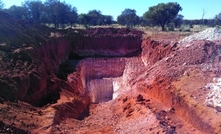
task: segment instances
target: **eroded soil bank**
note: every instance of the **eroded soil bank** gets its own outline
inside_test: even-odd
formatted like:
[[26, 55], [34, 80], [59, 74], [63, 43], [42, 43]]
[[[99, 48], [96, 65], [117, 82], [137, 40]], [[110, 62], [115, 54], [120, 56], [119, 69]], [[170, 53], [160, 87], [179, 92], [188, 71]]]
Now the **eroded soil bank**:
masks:
[[[83, 30], [75, 29], [69, 29], [61, 31], [53, 30], [40, 26], [33, 26], [29, 24], [15, 20], [11, 17], [1, 12], [2, 22], [5, 26], [0, 27], [0, 30], [7, 31], [12, 31], [20, 36], [13, 37], [13, 41], [7, 40], [6, 36], [1, 40], [0, 47], [0, 98], [0, 132], [7, 133], [109, 133], [205, 133], [221, 133], [220, 126], [220, 106], [207, 101], [208, 93], [211, 98], [211, 83], [219, 82], [220, 74], [220, 51], [221, 45], [220, 41], [195, 41], [187, 43], [180, 43], [169, 40], [151, 40], [150, 38], [144, 39], [140, 31], [125, 29], [104, 28]], [[26, 33], [22, 33], [23, 30], [26, 29]], [[13, 26], [8, 27], [7, 23]]]

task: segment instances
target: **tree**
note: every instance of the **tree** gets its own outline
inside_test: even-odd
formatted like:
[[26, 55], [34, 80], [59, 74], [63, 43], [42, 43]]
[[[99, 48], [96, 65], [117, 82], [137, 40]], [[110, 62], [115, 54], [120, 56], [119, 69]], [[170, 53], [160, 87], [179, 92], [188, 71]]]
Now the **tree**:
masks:
[[215, 16], [215, 24], [217, 25], [221, 25], [221, 11], [219, 14]]
[[219, 13], [219, 14], [215, 16], [215, 20], [216, 19], [221, 21], [221, 13]]
[[149, 24], [146, 19], [145, 19], [142, 17], [140, 17], [140, 25], [143, 26], [147, 26]]
[[41, 0], [33, 0], [29, 1], [31, 0], [26, 0], [23, 4], [23, 6], [27, 9], [28, 13], [29, 20], [30, 20], [36, 23], [41, 23], [41, 20], [43, 16], [44, 9], [45, 9], [44, 5]]
[[150, 7], [148, 11], [144, 13], [143, 17], [147, 20], [151, 20], [157, 24], [157, 25], [161, 26], [163, 32], [164, 30], [165, 32], [165, 25], [171, 22], [177, 15], [179, 11], [182, 11], [182, 9], [180, 5], [178, 3], [174, 2], [170, 2], [166, 4], [165, 3], [161, 3], [155, 6]]
[[4, 10], [3, 9], [5, 5], [2, 0], [0, 0], [0, 10]]
[[69, 5], [68, 14], [67, 13], [68, 17], [68, 21], [70, 24], [72, 28], [73, 24], [75, 24], [77, 22], [78, 16], [76, 7], [71, 7], [73, 6]]
[[129, 26], [133, 26], [139, 24], [139, 16], [136, 15], [136, 10], [132, 9], [126, 9], [121, 13], [122, 14], [118, 16], [117, 19], [118, 24]]
[[202, 20], [203, 20], [205, 15], [208, 13], [207, 9], [203, 8], [202, 11], [203, 12], [202, 15]]
[[92, 26], [99, 25], [108, 25], [113, 23], [113, 17], [109, 15], [104, 15], [100, 12], [102, 11], [96, 10], [92, 10], [90, 11], [86, 14], [81, 14], [78, 16], [78, 20], [79, 24], [83, 24], [86, 28], [87, 26], [88, 25], [94, 25]]
[[91, 19], [90, 18], [90, 23], [88, 24], [93, 25], [102, 25], [104, 22], [104, 16], [102, 15], [100, 10], [92, 10], [88, 12], [88, 16], [89, 15]]
[[81, 14], [78, 16], [78, 20], [79, 24], [83, 24], [87, 29], [87, 26], [89, 23], [91, 19], [91, 17], [87, 14]]
[[59, 2], [54, 5], [54, 11], [53, 9], [54, 13], [53, 11], [54, 14], [53, 15], [55, 16], [57, 23], [57, 24], [61, 24], [63, 28], [64, 24], [66, 24], [68, 22], [68, 18], [69, 8], [67, 4], [65, 3]]
[[173, 22], [176, 28], [179, 28], [181, 25], [183, 21], [184, 16], [179, 14], [178, 14], [174, 20]]
[[57, 27], [58, 29], [59, 24], [63, 25], [61, 26], [63, 27], [65, 23], [69, 22], [68, 21], [68, 17], [69, 9], [70, 9], [68, 5], [64, 2], [60, 2], [59, 0], [48, 0], [45, 2], [46, 10], [46, 15], [45, 19], [47, 23], [53, 23], [56, 29]]
[[28, 12], [26, 8], [22, 6], [18, 6], [14, 5], [9, 8], [7, 9], [4, 9], [4, 11], [17, 19], [26, 20], [28, 19]]
[[207, 9], [203, 8], [202, 11], [202, 22], [201, 22], [203, 26], [204, 22], [204, 16], [208, 13]]
[[113, 23], [113, 17], [110, 15], [104, 15], [104, 24], [109, 25]]
[[54, 4], [60, 1], [58, 0], [46, 0], [45, 3], [46, 6], [49, 6]]

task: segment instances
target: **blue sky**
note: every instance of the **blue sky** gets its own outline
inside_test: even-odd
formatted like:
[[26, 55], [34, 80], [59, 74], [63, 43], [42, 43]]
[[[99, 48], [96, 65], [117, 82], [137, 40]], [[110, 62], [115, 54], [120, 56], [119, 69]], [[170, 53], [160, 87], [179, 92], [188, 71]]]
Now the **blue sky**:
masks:
[[[154, 6], [158, 4], [158, 3], [177, 2], [180, 4], [183, 9], [180, 13], [184, 16], [184, 19], [200, 19], [202, 18], [203, 8], [207, 12], [204, 17], [205, 18], [210, 19], [221, 12], [221, 7], [220, 9], [221, 4], [221, 0], [65, 0], [65, 2], [70, 4], [76, 7], [78, 11], [79, 15], [81, 13], [86, 13], [90, 10], [97, 9], [95, 10], [99, 10], [105, 15], [111, 15], [116, 19], [118, 15], [120, 15], [122, 11], [126, 8], [135, 9], [137, 12], [137, 16], [141, 16], [147, 11], [150, 6]], [[6, 8], [7, 8], [13, 5], [21, 5], [21, 3], [25, 1], [23, 0], [2, 0], [5, 4]], [[43, 2], [46, 0], [42, 0]]]

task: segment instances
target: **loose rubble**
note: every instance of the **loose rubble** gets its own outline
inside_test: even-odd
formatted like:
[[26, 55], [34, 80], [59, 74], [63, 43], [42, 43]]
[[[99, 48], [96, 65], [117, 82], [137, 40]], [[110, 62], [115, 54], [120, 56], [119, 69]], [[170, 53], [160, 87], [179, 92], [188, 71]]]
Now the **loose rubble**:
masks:
[[205, 103], [208, 106], [214, 108], [219, 112], [221, 112], [221, 78], [214, 78], [213, 81], [215, 82], [211, 83], [210, 83], [206, 85], [206, 89], [210, 90], [210, 92], [207, 96]]
[[182, 43], [187, 42], [185, 43], [190, 42], [196, 40], [208, 40], [212, 41], [219, 40], [221, 39], [221, 29], [219, 28], [209, 28], [201, 32], [193, 34], [193, 35], [188, 36], [178, 42]]

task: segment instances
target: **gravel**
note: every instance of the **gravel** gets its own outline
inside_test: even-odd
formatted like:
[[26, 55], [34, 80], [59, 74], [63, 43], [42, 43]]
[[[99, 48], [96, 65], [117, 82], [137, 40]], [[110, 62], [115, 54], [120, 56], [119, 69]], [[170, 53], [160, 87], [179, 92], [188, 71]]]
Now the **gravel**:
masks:
[[206, 85], [206, 89], [209, 89], [210, 91], [211, 92], [207, 95], [205, 103], [208, 106], [214, 108], [219, 112], [221, 112], [221, 78], [214, 78], [213, 81], [214, 81], [213, 83], [209, 83]]
[[212, 41], [217, 40], [221, 40], [221, 29], [219, 28], [209, 28], [201, 32], [188, 36], [183, 39], [179, 41], [179, 43], [190, 42], [194, 40], [208, 40]]

